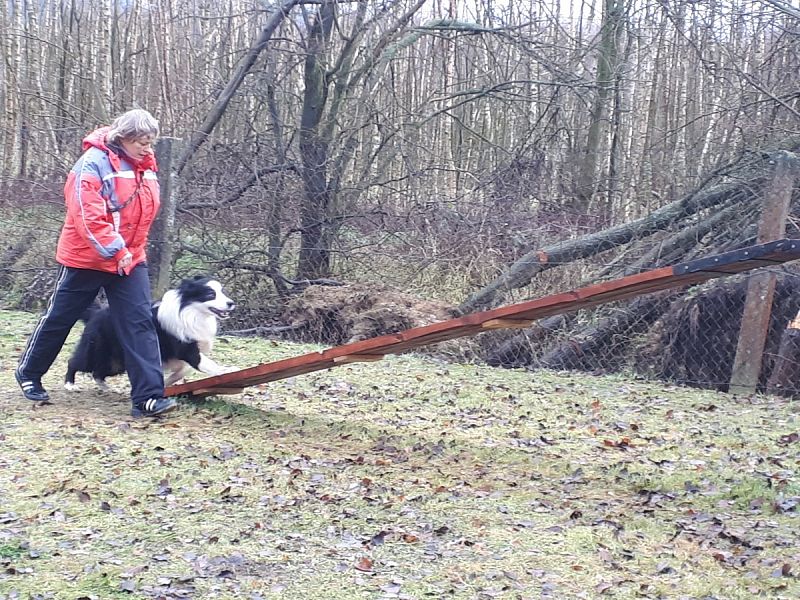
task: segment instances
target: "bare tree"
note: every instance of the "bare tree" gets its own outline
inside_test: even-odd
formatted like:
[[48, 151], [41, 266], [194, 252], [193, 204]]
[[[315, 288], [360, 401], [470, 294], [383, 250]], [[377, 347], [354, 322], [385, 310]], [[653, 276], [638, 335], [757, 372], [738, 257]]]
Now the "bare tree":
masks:
[[[274, 273], [276, 286], [288, 285], [277, 273], [294, 270], [294, 281], [327, 276], [374, 279], [438, 292], [456, 302], [488, 285], [528, 253], [597, 231], [599, 208], [612, 226], [625, 226], [686, 197], [708, 173], [749, 147], [797, 133], [800, 38], [795, 2], [608, 0], [567, 4], [540, 0], [480, 2], [284, 0], [257, 10], [243, 0], [216, 3], [194, 0], [43, 2], [6, 2], [0, 9], [0, 154], [0, 176], [30, 190], [45, 183], [55, 190], [80, 150], [80, 137], [121, 109], [136, 105], [152, 109], [180, 152], [174, 163], [178, 208], [174, 232], [179, 270], [195, 263], [180, 255], [201, 247], [211, 268], [240, 267], [239, 272]], [[8, 195], [35, 203], [38, 192]], [[574, 206], [591, 209], [576, 216]]]
[[603, 16], [599, 43], [597, 48], [596, 89], [591, 111], [588, 131], [583, 158], [579, 168], [576, 190], [577, 209], [582, 212], [588, 210], [597, 187], [600, 170], [606, 162], [602, 158], [601, 154], [606, 146], [602, 139], [609, 134], [612, 128], [607, 125], [609, 112], [616, 113], [610, 105], [613, 98], [618, 98], [620, 81], [618, 72], [622, 55], [621, 45], [625, 32], [626, 4], [625, 0], [603, 0]]

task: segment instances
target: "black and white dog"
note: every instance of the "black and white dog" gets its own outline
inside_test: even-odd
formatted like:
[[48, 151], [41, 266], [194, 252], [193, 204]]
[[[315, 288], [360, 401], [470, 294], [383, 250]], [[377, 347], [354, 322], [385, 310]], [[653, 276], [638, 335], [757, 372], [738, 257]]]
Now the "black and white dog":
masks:
[[[161, 301], [153, 304], [153, 315], [157, 331], [166, 387], [183, 379], [190, 367], [212, 376], [237, 370], [237, 368], [221, 366], [211, 359], [210, 355], [217, 332], [219, 319], [227, 319], [236, 305], [223, 291], [220, 282], [203, 276], [182, 280], [178, 288], [167, 291]], [[123, 352], [112, 323], [109, 309], [95, 305], [85, 315], [86, 325], [74, 352], [69, 361], [65, 381], [65, 389], [76, 390], [75, 377], [76, 372], [91, 373], [98, 387], [107, 391], [106, 377], [125, 373]]]

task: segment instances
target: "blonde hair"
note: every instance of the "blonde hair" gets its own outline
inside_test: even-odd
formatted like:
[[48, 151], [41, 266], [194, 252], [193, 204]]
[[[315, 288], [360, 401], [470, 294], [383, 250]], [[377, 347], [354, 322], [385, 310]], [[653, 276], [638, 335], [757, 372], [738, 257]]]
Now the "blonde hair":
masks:
[[158, 137], [159, 131], [159, 123], [149, 112], [143, 109], [132, 109], [117, 117], [112, 124], [107, 136], [108, 142], [117, 143], [123, 140], [130, 140], [150, 135]]

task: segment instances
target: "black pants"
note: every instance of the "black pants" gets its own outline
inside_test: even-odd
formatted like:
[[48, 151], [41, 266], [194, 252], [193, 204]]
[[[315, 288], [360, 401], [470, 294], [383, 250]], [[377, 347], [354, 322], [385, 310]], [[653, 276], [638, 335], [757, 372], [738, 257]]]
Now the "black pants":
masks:
[[102, 286], [105, 290], [112, 317], [113, 325], [123, 348], [126, 368], [131, 385], [131, 400], [135, 406], [150, 398], [163, 396], [164, 384], [158, 340], [152, 316], [150, 286], [146, 264], [140, 264], [127, 276], [92, 270], [61, 267], [54, 292], [49, 301], [47, 309], [37, 325], [19, 362], [18, 372], [22, 379], [39, 379], [48, 371], [61, 349], [70, 331], [80, 316], [93, 301]]

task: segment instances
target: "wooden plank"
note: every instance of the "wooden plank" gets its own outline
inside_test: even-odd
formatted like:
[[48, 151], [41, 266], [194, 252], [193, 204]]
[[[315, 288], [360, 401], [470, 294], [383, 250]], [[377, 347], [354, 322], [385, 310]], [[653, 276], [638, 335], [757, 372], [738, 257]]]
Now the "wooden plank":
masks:
[[209, 387], [205, 388], [201, 388], [193, 391], [193, 395], [203, 396], [206, 395], [234, 395], [242, 393], [245, 388], [243, 387]]
[[504, 319], [501, 318], [497, 319], [491, 319], [481, 324], [482, 329], [522, 329], [530, 327], [534, 321], [527, 319]]
[[368, 355], [366, 354], [356, 354], [354, 355], [350, 355], [340, 356], [333, 359], [334, 364], [338, 365], [343, 364], [347, 364], [363, 362], [375, 362], [383, 359], [385, 355], [379, 354]]
[[169, 387], [165, 391], [165, 395], [172, 396], [194, 394], [196, 390], [215, 387], [233, 387], [237, 385], [249, 386], [259, 383], [265, 383], [286, 377], [303, 374], [333, 365], [332, 361], [320, 361], [321, 352], [308, 354], [263, 364], [237, 371]]
[[260, 365], [239, 371], [171, 387], [165, 392], [169, 395], [209, 395], [219, 389], [235, 389], [313, 372], [356, 361], [374, 360], [387, 354], [395, 354], [430, 344], [474, 335], [492, 328], [499, 324], [520, 326], [545, 317], [592, 307], [609, 302], [675, 287], [689, 285], [759, 267], [765, 264], [776, 264], [800, 258], [800, 240], [781, 240], [776, 242], [747, 248], [670, 267], [666, 267], [533, 300], [467, 315], [458, 318], [400, 332]]

